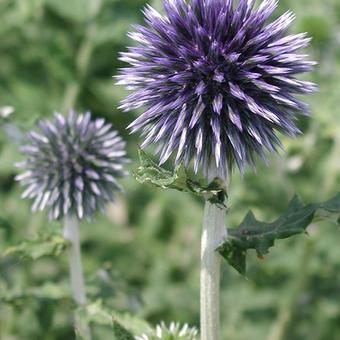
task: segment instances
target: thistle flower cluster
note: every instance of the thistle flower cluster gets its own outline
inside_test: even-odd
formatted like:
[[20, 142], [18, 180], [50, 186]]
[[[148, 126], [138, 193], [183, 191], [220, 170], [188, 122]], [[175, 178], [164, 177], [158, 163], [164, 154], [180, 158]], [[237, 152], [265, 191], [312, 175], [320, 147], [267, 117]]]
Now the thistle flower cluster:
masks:
[[121, 60], [131, 65], [121, 70], [118, 83], [133, 91], [122, 103], [121, 108], [127, 111], [143, 107], [147, 108], [129, 127], [133, 133], [139, 130], [145, 138], [142, 147], [155, 143], [160, 154], [160, 164], [166, 162], [172, 154], [176, 154], [175, 165], [183, 162], [187, 167], [193, 159], [195, 172], [202, 169], [206, 175], [213, 162], [223, 176], [236, 164], [242, 173], [247, 163], [255, 167], [256, 155], [265, 159], [265, 150], [276, 151], [280, 143], [277, 132], [293, 136], [300, 132], [295, 123], [298, 115], [308, 115], [308, 106], [299, 100], [296, 95], [314, 92], [317, 88], [313, 83], [296, 79], [296, 75], [310, 71], [315, 63], [306, 60], [306, 55], [295, 53], [300, 49], [308, 46], [310, 39], [304, 34], [287, 35], [287, 30], [295, 17], [291, 12], [287, 12], [271, 23], [267, 21], [277, 6], [278, 0], [265, 0], [256, 7], [256, 0], [164, 0], [165, 16], [160, 14], [149, 5], [144, 10], [146, 26], [136, 25], [129, 35], [138, 44], [121, 55]]
[[123, 165], [127, 162], [124, 142], [117, 132], [112, 130], [112, 125], [105, 123], [105, 119], [97, 119], [92, 122], [90, 113], [78, 114], [71, 110], [66, 118], [57, 112], [54, 116], [54, 121], [41, 121], [37, 123], [38, 131], [31, 131], [27, 136], [27, 144], [19, 148], [27, 158], [17, 166], [25, 171], [15, 178], [26, 188], [21, 197], [35, 199], [31, 210], [36, 211], [48, 208], [50, 219], [60, 219], [69, 215], [73, 215], [81, 219], [85, 217], [91, 217], [95, 211], [104, 209], [106, 203], [113, 200], [115, 192], [122, 189], [116, 178], [126, 175]]
[[190, 328], [187, 323], [181, 327], [179, 323], [172, 322], [168, 328], [164, 322], [157, 326], [155, 330], [141, 336], [136, 336], [135, 339], [138, 340], [155, 340], [159, 339], [166, 340], [198, 340], [198, 332], [196, 328]]

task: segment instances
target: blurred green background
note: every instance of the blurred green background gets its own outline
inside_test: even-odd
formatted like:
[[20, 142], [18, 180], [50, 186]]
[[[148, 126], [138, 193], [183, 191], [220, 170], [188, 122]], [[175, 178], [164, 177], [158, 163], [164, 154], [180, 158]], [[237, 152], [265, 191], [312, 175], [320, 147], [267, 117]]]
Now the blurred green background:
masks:
[[[125, 128], [136, 114], [125, 114], [116, 109], [126, 91], [114, 85], [113, 77], [121, 65], [117, 57], [129, 42], [125, 35], [131, 24], [142, 21], [141, 9], [146, 3], [141, 0], [0, 0], [0, 106], [12, 106], [15, 110], [10, 123], [3, 124], [0, 139], [0, 253], [23, 240], [36, 238], [38, 234], [61, 229], [60, 224], [48, 222], [45, 214], [30, 214], [29, 202], [19, 200], [20, 189], [14, 180], [16, 170], [13, 164], [21, 158], [17, 151], [18, 127], [24, 130], [31, 128], [39, 117], [51, 117], [52, 111], [63, 111], [72, 104], [78, 110], [91, 110], [95, 116], [104, 116], [127, 139], [131, 170], [137, 167], [138, 136], [129, 136]], [[84, 267], [90, 300], [108, 311], [132, 314], [153, 324], [175, 320], [199, 326], [199, 263], [200, 237], [203, 203], [200, 199], [173, 191], [163, 191], [140, 185], [131, 177], [123, 180], [126, 193], [120, 196], [114, 205], [109, 206], [105, 216], [97, 216], [92, 223], [84, 223], [81, 228]], [[221, 312], [222, 316], [222, 340], [340, 340], [340, 234], [334, 225], [316, 224], [309, 229], [309, 237], [299, 236], [279, 243], [263, 261], [251, 253], [247, 280], [225, 263], [223, 269]], [[307, 31], [314, 38], [308, 52], [319, 64], [314, 73], [306, 77], [318, 83], [321, 91], [308, 100], [312, 107], [313, 119], [302, 119], [299, 124], [305, 134], [294, 140], [284, 139], [285, 153], [270, 156], [270, 167], [259, 164], [257, 176], [249, 171], [243, 179], [235, 172], [229, 192], [230, 202], [229, 226], [237, 226], [247, 211], [252, 208], [258, 218], [270, 220], [282, 213], [291, 197], [297, 192], [306, 202], [326, 200], [340, 188], [340, 0], [281, 0], [276, 16], [291, 8], [297, 17], [292, 27], [293, 32]], [[69, 298], [67, 258], [63, 255], [31, 261], [0, 255], [0, 340], [73, 339], [71, 302]], [[101, 324], [100, 317], [93, 324], [95, 339], [112, 339], [111, 327]], [[161, 9], [160, 0], [151, 3]]]

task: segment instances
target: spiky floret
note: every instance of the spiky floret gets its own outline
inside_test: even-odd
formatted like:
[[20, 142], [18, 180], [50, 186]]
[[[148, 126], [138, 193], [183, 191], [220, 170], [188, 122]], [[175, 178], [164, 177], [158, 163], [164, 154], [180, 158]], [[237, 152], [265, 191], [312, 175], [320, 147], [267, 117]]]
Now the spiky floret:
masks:
[[26, 188], [21, 197], [35, 199], [31, 210], [36, 211], [48, 208], [50, 219], [59, 219], [72, 214], [80, 219], [92, 216], [95, 211], [104, 209], [106, 203], [114, 199], [114, 192], [122, 189], [116, 178], [126, 175], [123, 165], [127, 162], [125, 147], [125, 143], [116, 131], [112, 130], [112, 125], [106, 123], [104, 119], [98, 119], [91, 121], [91, 113], [79, 114], [71, 110], [65, 118], [60, 113], [55, 113], [53, 122], [40, 120], [37, 125], [37, 131], [31, 131], [27, 136], [27, 143], [19, 148], [27, 158], [17, 166], [25, 171], [15, 178]]
[[308, 114], [308, 107], [298, 99], [296, 95], [315, 92], [316, 87], [313, 83], [296, 79], [297, 74], [310, 71], [315, 63], [307, 60], [305, 55], [295, 53], [298, 49], [306, 47], [310, 40], [305, 34], [286, 35], [287, 29], [295, 17], [289, 11], [269, 24], [268, 19], [278, 4], [276, 0], [264, 0], [259, 6], [255, 5], [256, 0], [164, 0], [165, 17], [148, 5], [144, 11], [146, 26], [136, 25], [129, 35], [138, 44], [121, 55], [121, 60], [131, 65], [121, 70], [118, 83], [133, 91], [122, 103], [121, 108], [127, 111], [146, 106], [146, 110], [128, 127], [134, 132], [140, 129], [145, 137], [142, 148], [152, 143], [157, 144], [161, 164], [176, 152], [176, 164], [184, 162], [187, 167], [193, 159], [195, 171], [202, 169], [205, 173], [214, 162], [221, 173], [225, 174], [236, 163], [242, 172], [247, 163], [255, 166], [256, 154], [265, 159], [265, 150], [275, 151], [280, 144], [277, 131], [293, 136], [300, 132], [295, 123], [299, 114]]
[[157, 326], [155, 330], [151, 330], [147, 333], [140, 336], [135, 337], [136, 340], [155, 340], [159, 339], [166, 340], [198, 340], [198, 332], [196, 328], [190, 328], [186, 323], [183, 327], [178, 323], [172, 322], [168, 328], [163, 322]]

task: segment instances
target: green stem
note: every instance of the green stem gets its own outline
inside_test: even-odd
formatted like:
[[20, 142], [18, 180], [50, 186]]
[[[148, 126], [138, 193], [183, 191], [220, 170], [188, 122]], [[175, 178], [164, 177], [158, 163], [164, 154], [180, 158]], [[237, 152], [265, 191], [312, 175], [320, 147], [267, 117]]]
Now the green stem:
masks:
[[[97, 26], [95, 20], [102, 7], [102, 0], [94, 0], [89, 3], [89, 19], [85, 31], [84, 38], [77, 53], [75, 65], [76, 71], [76, 76], [74, 80], [66, 86], [66, 88], [62, 105], [62, 112], [66, 112], [75, 106], [87, 74], [92, 55], [95, 47], [94, 42], [97, 30]], [[64, 232], [64, 238], [70, 241], [69, 260], [72, 294], [75, 301], [78, 306], [84, 306], [86, 302], [85, 286], [81, 262], [81, 253], [79, 235], [79, 228], [77, 219], [72, 216], [65, 219]], [[91, 340], [91, 331], [89, 325], [81, 319], [76, 312], [75, 319], [75, 327], [86, 340]]]
[[219, 246], [226, 235], [226, 229], [224, 224], [224, 220], [226, 211], [218, 206], [207, 201], [205, 207], [203, 228], [201, 246], [201, 295], [200, 299], [201, 309], [201, 340], [219, 340], [220, 298], [220, 273], [221, 259], [220, 255], [216, 253], [216, 248]]
[[206, 201], [204, 215], [203, 227], [201, 245], [201, 291], [200, 295], [201, 319], [201, 340], [219, 340], [220, 304], [220, 275], [221, 257], [216, 251], [216, 249], [227, 235], [225, 224], [225, 219], [226, 209]]
[[[79, 224], [77, 218], [73, 216], [69, 216], [65, 218], [63, 235], [65, 239], [69, 241], [70, 244], [69, 249], [69, 264], [71, 284], [72, 295], [74, 300], [79, 307], [84, 307], [86, 304], [86, 299], [85, 286], [82, 267], [81, 258], [80, 238], [79, 233]], [[87, 323], [85, 322], [76, 314], [75, 317], [75, 327], [83, 337], [87, 340], [91, 340], [91, 334], [90, 329]]]

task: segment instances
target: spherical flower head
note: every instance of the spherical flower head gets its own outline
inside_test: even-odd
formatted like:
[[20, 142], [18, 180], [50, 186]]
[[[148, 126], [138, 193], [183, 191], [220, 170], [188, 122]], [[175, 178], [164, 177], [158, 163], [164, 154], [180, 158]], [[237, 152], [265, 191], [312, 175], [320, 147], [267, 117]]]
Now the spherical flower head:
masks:
[[107, 202], [113, 201], [115, 192], [122, 189], [116, 178], [127, 175], [123, 167], [127, 161], [125, 147], [125, 143], [116, 131], [112, 130], [112, 125], [105, 123], [105, 119], [96, 119], [91, 121], [91, 113], [79, 114], [71, 110], [66, 117], [56, 112], [53, 122], [47, 121], [40, 121], [37, 125], [38, 131], [32, 131], [27, 136], [27, 143], [21, 147], [21, 151], [27, 158], [17, 166], [25, 171], [15, 178], [26, 188], [21, 198], [35, 199], [31, 210], [36, 211], [48, 208], [50, 219], [59, 219], [69, 216], [76, 216], [80, 219], [91, 216], [98, 210], [103, 210]]
[[267, 21], [277, 5], [277, 0], [265, 0], [256, 7], [256, 0], [164, 0], [165, 17], [148, 5], [144, 11], [146, 26], [135, 25], [135, 31], [129, 35], [138, 44], [121, 55], [121, 60], [131, 65], [121, 70], [118, 83], [133, 91], [122, 103], [121, 108], [127, 111], [143, 107], [147, 109], [128, 127], [134, 132], [140, 129], [145, 137], [142, 147], [152, 144], [157, 145], [161, 165], [173, 154], [177, 165], [183, 162], [187, 167], [193, 159], [195, 171], [202, 170], [206, 175], [212, 166], [217, 167], [219, 173], [225, 176], [236, 162], [242, 173], [246, 164], [255, 165], [257, 155], [265, 159], [265, 150], [276, 151], [280, 143], [277, 132], [293, 136], [300, 132], [295, 123], [298, 116], [308, 114], [308, 106], [296, 98], [298, 94], [313, 93], [317, 89], [313, 83], [296, 79], [296, 75], [310, 71], [315, 63], [307, 60], [305, 55], [295, 52], [307, 46], [310, 40], [305, 34], [287, 35], [287, 29], [295, 17], [289, 11], [271, 23]]
[[186, 324], [182, 326], [178, 323], [172, 322], [168, 328], [163, 322], [157, 326], [155, 330], [152, 330], [147, 333], [140, 336], [135, 337], [136, 340], [157, 340], [161, 339], [166, 340], [198, 340], [198, 332], [196, 328], [191, 328]]

